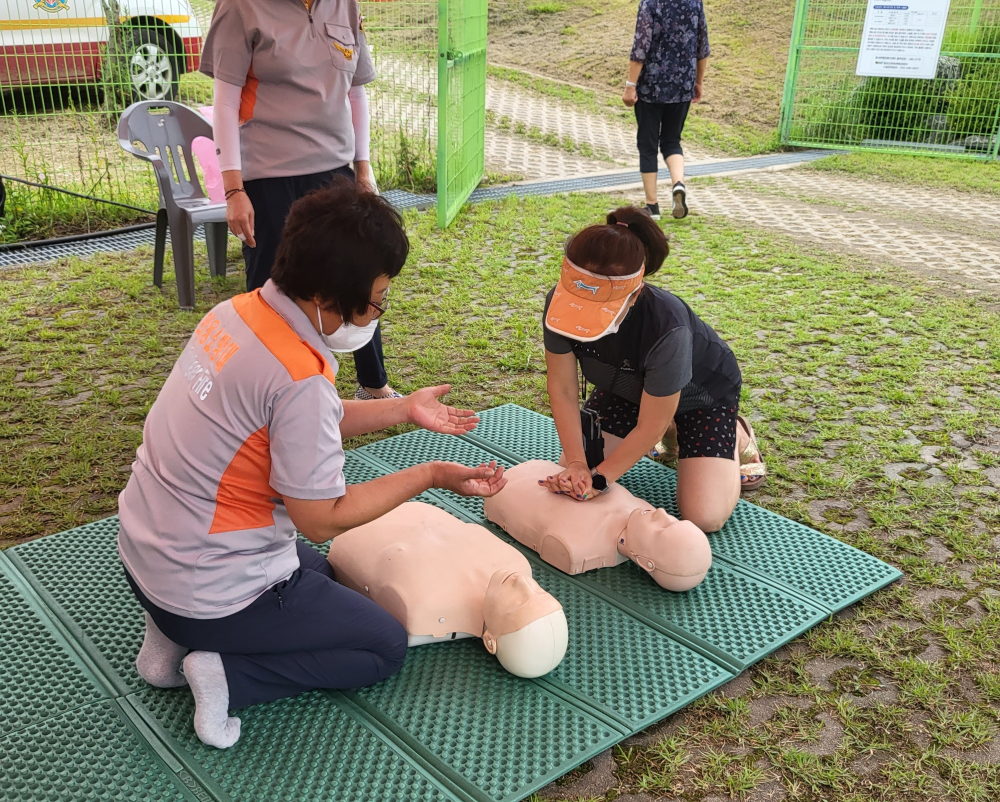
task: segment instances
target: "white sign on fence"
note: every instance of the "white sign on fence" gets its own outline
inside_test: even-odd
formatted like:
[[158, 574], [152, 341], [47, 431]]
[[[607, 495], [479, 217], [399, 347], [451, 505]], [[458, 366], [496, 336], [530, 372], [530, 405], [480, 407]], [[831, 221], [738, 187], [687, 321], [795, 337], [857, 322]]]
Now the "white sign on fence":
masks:
[[935, 77], [950, 0], [905, 0], [893, 3], [882, 0], [868, 0], [867, 9], [856, 71], [858, 76], [882, 76], [931, 79]]

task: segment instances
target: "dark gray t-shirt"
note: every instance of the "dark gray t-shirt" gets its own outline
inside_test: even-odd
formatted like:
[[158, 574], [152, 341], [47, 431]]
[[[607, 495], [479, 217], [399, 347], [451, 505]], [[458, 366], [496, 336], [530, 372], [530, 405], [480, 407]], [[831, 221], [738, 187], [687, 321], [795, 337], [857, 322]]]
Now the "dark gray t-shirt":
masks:
[[[577, 342], [544, 328], [544, 344], [547, 351], [558, 354], [575, 353], [587, 382], [638, 405], [644, 392], [659, 398], [681, 393], [678, 409], [680, 413], [738, 401], [741, 383], [741, 374], [735, 358], [728, 346], [711, 327], [698, 318], [682, 300], [667, 292], [647, 285], [617, 333], [591, 343]], [[551, 292], [546, 301], [546, 313], [551, 299]]]

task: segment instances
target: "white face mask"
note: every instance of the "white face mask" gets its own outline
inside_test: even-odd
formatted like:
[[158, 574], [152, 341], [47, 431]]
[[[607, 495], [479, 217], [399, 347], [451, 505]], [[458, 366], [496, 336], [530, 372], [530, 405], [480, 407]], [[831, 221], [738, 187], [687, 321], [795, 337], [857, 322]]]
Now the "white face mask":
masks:
[[322, 330], [322, 319], [319, 305], [317, 305], [317, 315], [321, 339], [331, 351], [342, 353], [348, 353], [356, 351], [369, 343], [373, 337], [379, 320], [374, 318], [367, 326], [359, 327], [345, 322], [332, 334], [325, 334]]

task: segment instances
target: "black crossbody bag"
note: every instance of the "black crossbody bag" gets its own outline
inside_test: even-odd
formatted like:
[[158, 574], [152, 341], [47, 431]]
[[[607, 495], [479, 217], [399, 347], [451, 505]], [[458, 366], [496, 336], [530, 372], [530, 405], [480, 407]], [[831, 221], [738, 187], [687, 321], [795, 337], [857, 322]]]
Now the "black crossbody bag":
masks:
[[[601, 423], [602, 415], [610, 401], [610, 397], [619, 375], [621, 366], [620, 353], [620, 347], [616, 347], [614, 357], [616, 366], [612, 381], [608, 391], [609, 398], [604, 401], [599, 410], [582, 407], [580, 411], [585, 455], [587, 461], [588, 469], [592, 471], [604, 460], [604, 449], [605, 443], [602, 432]], [[587, 400], [587, 381], [580, 366], [581, 395], [584, 405]]]

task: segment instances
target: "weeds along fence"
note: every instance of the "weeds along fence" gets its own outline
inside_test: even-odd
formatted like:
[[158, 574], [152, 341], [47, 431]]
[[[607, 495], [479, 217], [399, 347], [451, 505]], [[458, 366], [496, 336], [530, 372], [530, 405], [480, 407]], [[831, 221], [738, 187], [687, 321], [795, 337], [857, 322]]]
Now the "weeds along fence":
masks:
[[[157, 209], [159, 195], [150, 168], [119, 149], [115, 127], [124, 108], [138, 99], [173, 99], [196, 108], [212, 104], [212, 81], [198, 71], [202, 40], [210, 25], [215, 0], [0, 0], [0, 173], [125, 205], [100, 204], [8, 181], [9, 197], [0, 242], [77, 232], [148, 219], [136, 209]], [[372, 163], [380, 187], [428, 192], [436, 190], [438, 108], [439, 0], [361, 0], [364, 25], [380, 77], [367, 87], [372, 118]]]
[[[795, 145], [904, 152], [984, 159], [997, 158], [1000, 123], [1000, 0], [950, 0], [937, 0], [937, 8], [948, 9], [941, 50], [933, 79], [855, 75], [869, 2], [865, 0], [797, 0], [782, 109], [780, 130], [782, 142]], [[893, 0], [881, 8], [910, 10], [917, 4]]]

